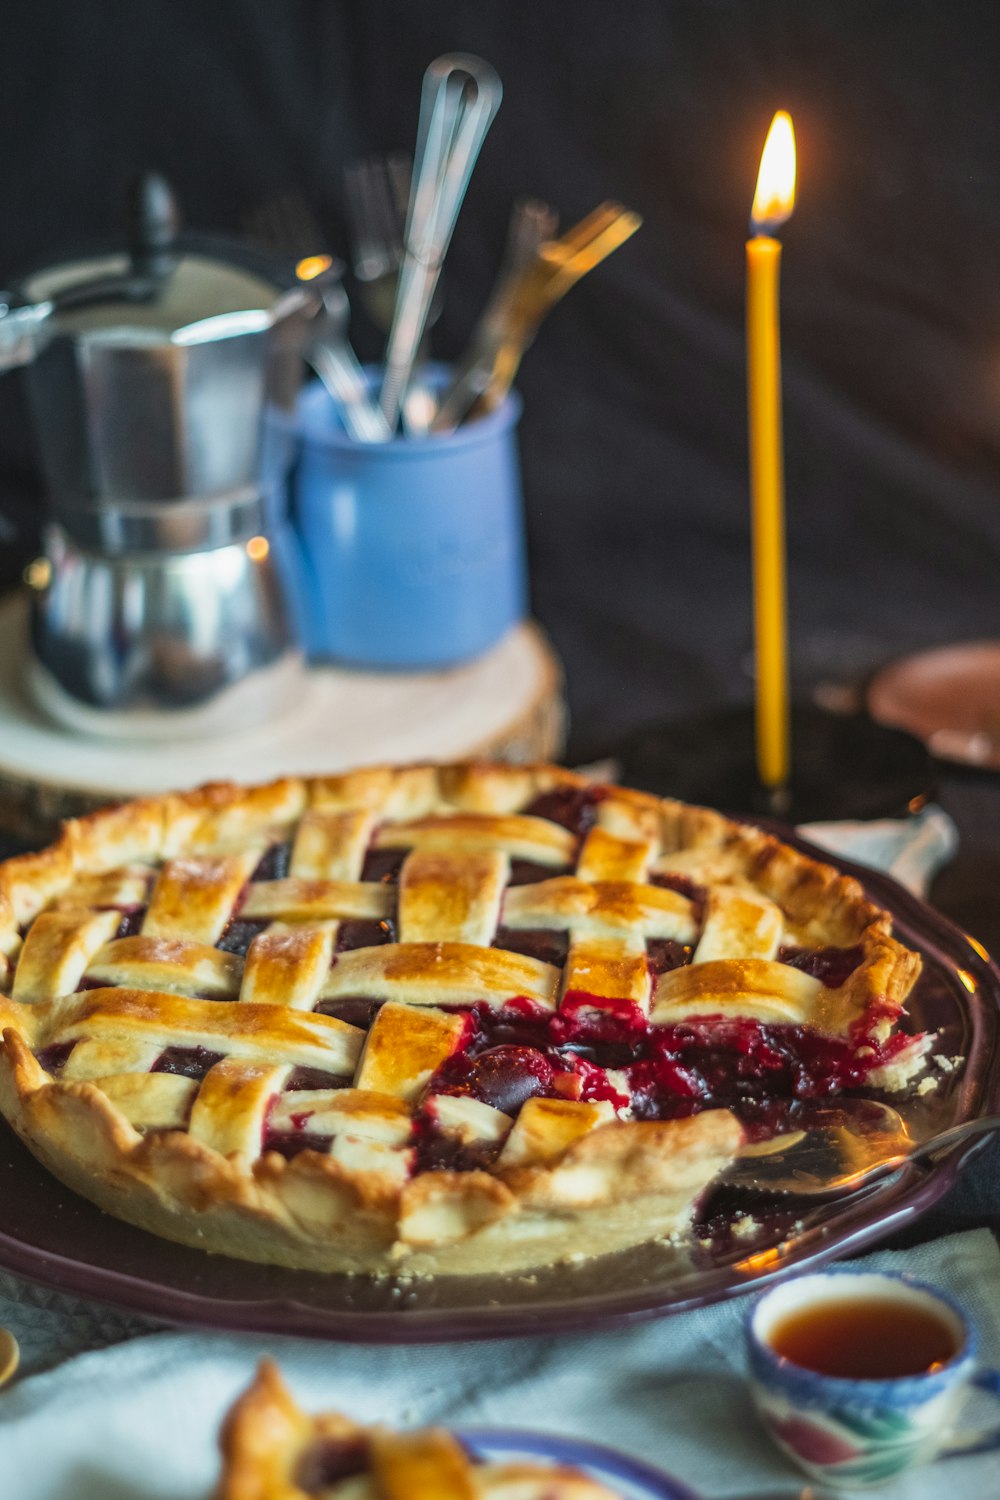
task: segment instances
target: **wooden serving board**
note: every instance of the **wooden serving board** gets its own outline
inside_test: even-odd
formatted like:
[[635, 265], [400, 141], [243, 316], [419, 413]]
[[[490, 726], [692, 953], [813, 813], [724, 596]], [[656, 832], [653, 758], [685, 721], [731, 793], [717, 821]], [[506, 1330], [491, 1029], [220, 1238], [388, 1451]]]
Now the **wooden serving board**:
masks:
[[218, 780], [263, 781], [285, 774], [324, 774], [368, 763], [458, 759], [481, 756], [516, 761], [557, 758], [563, 746], [566, 720], [561, 665], [541, 630], [530, 621], [515, 628], [491, 651], [471, 664], [431, 673], [377, 673], [322, 666], [310, 667], [302, 699], [281, 719], [231, 736], [184, 742], [130, 743], [79, 736], [49, 721], [30, 699], [22, 679], [27, 650], [28, 600], [20, 594], [0, 601], [0, 830], [32, 842], [51, 837], [61, 820], [125, 798]]

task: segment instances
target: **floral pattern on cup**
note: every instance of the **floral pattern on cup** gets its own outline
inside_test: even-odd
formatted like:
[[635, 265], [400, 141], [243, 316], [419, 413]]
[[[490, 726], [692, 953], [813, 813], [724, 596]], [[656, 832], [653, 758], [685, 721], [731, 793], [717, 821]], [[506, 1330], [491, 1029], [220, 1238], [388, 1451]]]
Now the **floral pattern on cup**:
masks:
[[942, 1410], [939, 1399], [927, 1404], [928, 1415], [846, 1407], [832, 1408], [822, 1414], [803, 1415], [788, 1403], [757, 1398], [758, 1407], [773, 1438], [784, 1451], [811, 1474], [842, 1484], [871, 1485], [933, 1457], [940, 1438], [941, 1424], [951, 1419], [951, 1410]]
[[[907, 1276], [840, 1268], [786, 1282], [756, 1300], [746, 1325], [752, 1395], [766, 1429], [781, 1450], [813, 1479], [844, 1488], [861, 1488], [877, 1484], [919, 1463], [977, 1449], [1000, 1447], [1000, 1430], [948, 1442], [948, 1433], [970, 1381], [1000, 1396], [1000, 1372], [976, 1371], [974, 1336], [959, 1307], [939, 1291]], [[839, 1297], [902, 1300], [936, 1315], [954, 1336], [955, 1354], [940, 1366], [923, 1373], [887, 1379], [856, 1379], [826, 1375], [795, 1364], [778, 1354], [768, 1341], [777, 1322], [784, 1316]]]

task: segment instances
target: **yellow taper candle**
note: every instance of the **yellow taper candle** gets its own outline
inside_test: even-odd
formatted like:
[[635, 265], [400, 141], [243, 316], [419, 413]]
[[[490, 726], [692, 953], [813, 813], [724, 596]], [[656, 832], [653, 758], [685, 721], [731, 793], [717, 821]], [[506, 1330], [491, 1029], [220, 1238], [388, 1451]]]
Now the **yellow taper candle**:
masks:
[[791, 117], [780, 111], [774, 117], [764, 146], [751, 216], [751, 237], [747, 243], [747, 347], [749, 435], [756, 674], [756, 753], [759, 778], [765, 787], [776, 789], [787, 784], [790, 770], [786, 584], [779, 302], [781, 244], [772, 234], [793, 212], [795, 192], [795, 145]]

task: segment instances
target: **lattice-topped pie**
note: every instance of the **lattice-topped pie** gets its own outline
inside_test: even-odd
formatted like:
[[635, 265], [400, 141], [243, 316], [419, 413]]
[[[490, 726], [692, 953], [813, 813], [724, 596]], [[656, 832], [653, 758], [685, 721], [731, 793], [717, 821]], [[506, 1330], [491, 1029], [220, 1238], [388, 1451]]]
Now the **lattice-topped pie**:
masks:
[[377, 769], [250, 788], [225, 785], [129, 804], [68, 825], [56, 846], [0, 865], [0, 1031], [0, 1111], [56, 1176], [110, 1212], [172, 1239], [245, 1258], [329, 1270], [466, 1273], [517, 1269], [606, 1252], [677, 1232], [747, 1133], [773, 1133], [800, 1101], [863, 1084], [900, 1088], [921, 1069], [931, 1040], [896, 1028], [921, 960], [891, 937], [889, 915], [867, 902], [859, 885], [760, 832], [708, 811], [584, 780], [558, 768], [479, 765]]
[[438, 1428], [406, 1432], [360, 1425], [337, 1413], [309, 1416], [296, 1404], [272, 1361], [263, 1361], [252, 1384], [228, 1413], [221, 1437], [223, 1474], [213, 1500], [622, 1500], [621, 1495], [575, 1469], [523, 1460], [481, 1461], [472, 1456], [451, 1432]]

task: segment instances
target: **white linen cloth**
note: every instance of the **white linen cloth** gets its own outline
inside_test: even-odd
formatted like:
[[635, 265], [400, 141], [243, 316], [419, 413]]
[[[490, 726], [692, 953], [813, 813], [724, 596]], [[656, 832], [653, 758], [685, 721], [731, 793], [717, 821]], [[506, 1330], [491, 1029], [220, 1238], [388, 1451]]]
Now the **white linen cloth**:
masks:
[[[22, 1347], [23, 1379], [0, 1393], [0, 1498], [16, 1500], [123, 1500], [207, 1495], [214, 1471], [213, 1438], [220, 1414], [249, 1377], [260, 1353], [276, 1353], [303, 1402], [317, 1409], [342, 1407], [357, 1418], [409, 1423], [436, 1421], [532, 1426], [602, 1440], [660, 1464], [711, 1496], [740, 1496], [767, 1480], [788, 1481], [790, 1495], [798, 1493], [791, 1471], [756, 1428], [742, 1380], [740, 1325], [746, 1299], [618, 1332], [494, 1343], [386, 1349], [264, 1338], [152, 1332], [154, 1324], [87, 1301], [48, 1291], [0, 1271], [0, 1324], [14, 1332]], [[897, 823], [812, 825], [801, 831], [816, 843], [892, 873], [919, 891], [955, 849], [955, 827], [941, 809], [927, 808], [920, 816]], [[974, 1313], [987, 1360], [1000, 1365], [1000, 1254], [988, 1231], [976, 1231], [872, 1262], [897, 1264], [948, 1287]], [[1000, 1459], [987, 1457], [949, 1462], [948, 1481], [1000, 1471]], [[918, 1478], [883, 1494], [914, 1500], [935, 1494], [932, 1480]], [[968, 1496], [990, 1495], [989, 1484], [969, 1479]]]
[[[0, 1493], [8, 1500], [207, 1500], [218, 1470], [216, 1436], [221, 1417], [265, 1352], [277, 1358], [292, 1388], [307, 1409], [341, 1409], [358, 1419], [404, 1424], [436, 1422], [535, 1428], [604, 1442], [660, 1466], [711, 1499], [776, 1493], [798, 1496], [803, 1482], [771, 1445], [756, 1422], [744, 1377], [742, 1330], [750, 1299], [746, 1297], [710, 1308], [601, 1333], [470, 1344], [376, 1348], [276, 1338], [163, 1332], [79, 1357], [0, 1394]], [[975, 1230], [898, 1253], [879, 1253], [856, 1263], [907, 1271], [944, 1287], [964, 1305], [977, 1329], [984, 1363], [1000, 1364], [1000, 1253], [988, 1230]], [[1000, 1492], [1000, 1459], [991, 1454], [952, 1460], [902, 1478], [878, 1492], [882, 1500], [940, 1500], [942, 1489], [968, 1500], [987, 1500]], [[985, 1410], [985, 1421], [1000, 1421], [1000, 1405]]]
[[832, 853], [885, 872], [918, 895], [925, 895], [933, 877], [955, 854], [958, 844], [957, 828], [948, 814], [935, 805], [928, 805], [916, 816], [904, 820], [884, 819], [861, 822], [848, 821], [804, 824], [797, 830], [806, 838]]

